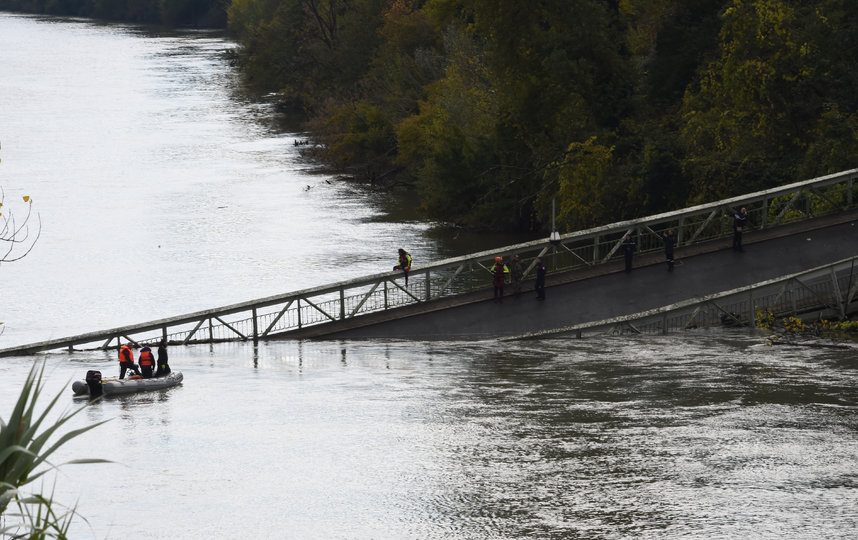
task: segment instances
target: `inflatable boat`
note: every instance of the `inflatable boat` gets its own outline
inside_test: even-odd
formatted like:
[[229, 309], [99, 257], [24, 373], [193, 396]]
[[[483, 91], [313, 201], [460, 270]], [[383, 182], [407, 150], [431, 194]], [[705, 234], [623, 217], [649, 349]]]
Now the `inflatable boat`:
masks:
[[159, 390], [178, 385], [183, 379], [182, 373], [174, 371], [165, 376], [145, 379], [136, 375], [125, 379], [111, 378], [102, 380], [100, 371], [88, 371], [86, 379], [72, 382], [72, 389], [75, 395], [87, 395], [91, 397], [119, 395], [155, 390]]

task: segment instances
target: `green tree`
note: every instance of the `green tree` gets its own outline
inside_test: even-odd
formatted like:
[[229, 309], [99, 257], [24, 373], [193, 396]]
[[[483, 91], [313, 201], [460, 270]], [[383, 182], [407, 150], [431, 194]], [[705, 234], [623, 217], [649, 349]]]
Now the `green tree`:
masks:
[[613, 153], [615, 148], [597, 144], [595, 136], [582, 143], [573, 143], [569, 145], [567, 152], [556, 171], [558, 187], [555, 193], [559, 200], [557, 223], [558, 229], [564, 231], [572, 231], [595, 226], [606, 220], [606, 193], [612, 183], [611, 178], [617, 170]]
[[418, 112], [418, 102], [425, 97], [427, 85], [441, 76], [442, 68], [439, 51], [440, 41], [429, 20], [420, 9], [422, 0], [394, 0], [384, 12], [379, 32], [380, 42], [368, 71], [358, 84], [353, 97], [337, 101], [329, 101], [310, 124], [313, 132], [319, 136], [327, 149], [326, 158], [359, 177], [382, 186], [391, 186], [408, 180], [407, 176], [400, 174], [403, 168], [396, 163], [397, 149], [395, 126], [404, 119]]
[[234, 0], [228, 8], [229, 26], [243, 44], [239, 57], [246, 70], [250, 81], [264, 88], [275, 88], [282, 96], [284, 104], [299, 110], [313, 110], [329, 100], [353, 93], [356, 84], [366, 72], [378, 42], [377, 30], [380, 25], [384, 0]]
[[820, 61], [817, 44], [807, 39], [806, 26], [820, 14], [810, 7], [801, 9], [785, 0], [734, 0], [724, 14], [719, 58], [707, 66], [696, 85], [686, 93], [682, 113], [684, 122], [682, 137], [689, 150], [685, 166], [694, 180], [697, 200], [709, 200], [773, 186], [795, 179], [808, 143], [810, 129], [817, 121], [819, 104], [815, 66]]
[[397, 128], [399, 160], [417, 179], [425, 209], [438, 216], [472, 225], [505, 229], [534, 227], [534, 218], [547, 222], [549, 209], [535, 207], [542, 186], [543, 170], [560, 157], [571, 142], [585, 140], [594, 133], [610, 132], [618, 125], [626, 107], [630, 85], [613, 26], [614, 14], [600, 2], [545, 1], [530, 5], [512, 0], [429, 0], [423, 10], [444, 35], [444, 55], [448, 63], [442, 78], [429, 86], [417, 116], [403, 120]]

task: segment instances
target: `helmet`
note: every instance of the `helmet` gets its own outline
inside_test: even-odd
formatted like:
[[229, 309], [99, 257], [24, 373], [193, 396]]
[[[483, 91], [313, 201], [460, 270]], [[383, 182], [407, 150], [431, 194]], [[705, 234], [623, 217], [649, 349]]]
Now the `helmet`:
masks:
[[497, 262], [501, 262], [502, 260], [503, 259], [499, 256], [495, 258], [496, 263]]

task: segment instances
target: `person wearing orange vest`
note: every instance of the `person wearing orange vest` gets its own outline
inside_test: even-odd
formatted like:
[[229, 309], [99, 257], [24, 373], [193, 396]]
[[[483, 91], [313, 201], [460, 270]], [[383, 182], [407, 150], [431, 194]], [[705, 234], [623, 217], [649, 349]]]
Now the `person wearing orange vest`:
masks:
[[140, 350], [138, 363], [144, 379], [152, 378], [155, 365], [155, 360], [151, 350], [148, 346], [145, 346]]
[[503, 263], [502, 257], [495, 257], [495, 263], [491, 269], [493, 275], [494, 295], [494, 299], [502, 301], [503, 297], [503, 291], [507, 276], [511, 270]]
[[128, 370], [132, 370], [136, 375], [141, 375], [134, 361], [133, 353], [130, 342], [128, 344], [121, 346], [119, 350], [120, 374], [119, 378], [123, 380], [127, 369]]

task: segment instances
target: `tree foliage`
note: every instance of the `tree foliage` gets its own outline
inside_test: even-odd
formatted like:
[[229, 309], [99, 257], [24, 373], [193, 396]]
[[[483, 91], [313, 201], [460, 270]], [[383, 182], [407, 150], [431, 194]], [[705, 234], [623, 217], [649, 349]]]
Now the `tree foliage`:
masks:
[[[858, 79], [854, 51], [858, 42], [858, 4], [849, 0], [479, 0], [232, 0], [227, 7], [229, 27], [241, 44], [238, 58], [249, 82], [277, 93], [283, 107], [306, 114], [308, 128], [324, 149], [320, 158], [382, 190], [407, 185], [420, 193], [420, 210], [428, 217], [481, 228], [546, 230], [552, 200], [563, 210], [562, 226], [573, 227], [635, 217], [854, 167], [858, 148]], [[217, 0], [150, 0], [126, 5], [176, 21], [184, 17], [168, 13], [197, 13]], [[125, 0], [0, 0], [0, 5], [52, 6], [69, 13], [85, 4], [89, 11], [125, 4]]]

